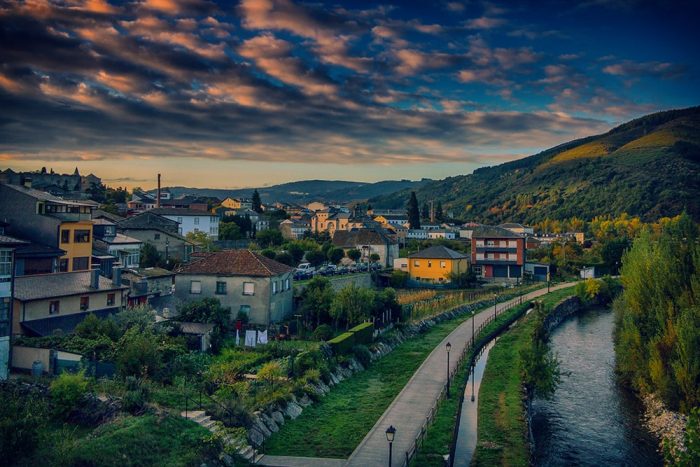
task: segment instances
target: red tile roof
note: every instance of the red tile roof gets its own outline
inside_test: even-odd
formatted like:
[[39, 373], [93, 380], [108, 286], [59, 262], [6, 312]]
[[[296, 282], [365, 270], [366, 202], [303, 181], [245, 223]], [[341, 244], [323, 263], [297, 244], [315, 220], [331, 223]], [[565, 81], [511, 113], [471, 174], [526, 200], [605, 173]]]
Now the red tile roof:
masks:
[[224, 250], [224, 251], [202, 254], [201, 258], [193, 257], [190, 263], [182, 266], [177, 272], [183, 274], [210, 274], [240, 276], [270, 277], [291, 272], [294, 268], [281, 263], [249, 250]]

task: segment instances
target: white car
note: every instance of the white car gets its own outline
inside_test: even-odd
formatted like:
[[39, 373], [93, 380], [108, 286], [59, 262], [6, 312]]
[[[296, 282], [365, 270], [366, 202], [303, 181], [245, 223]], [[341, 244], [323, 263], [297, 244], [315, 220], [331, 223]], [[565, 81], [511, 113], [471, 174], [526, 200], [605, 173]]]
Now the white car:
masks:
[[315, 271], [315, 267], [314, 267], [309, 263], [300, 263], [296, 269], [296, 272], [311, 273]]

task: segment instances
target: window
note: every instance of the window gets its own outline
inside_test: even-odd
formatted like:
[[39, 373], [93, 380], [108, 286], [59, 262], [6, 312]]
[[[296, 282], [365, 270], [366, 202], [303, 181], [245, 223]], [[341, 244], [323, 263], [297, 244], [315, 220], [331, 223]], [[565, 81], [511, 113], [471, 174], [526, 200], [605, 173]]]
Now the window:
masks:
[[446, 262], [444, 261], [440, 261], [440, 267], [442, 268], [446, 268]]
[[414, 260], [414, 267], [418, 267], [420, 266], [420, 262], [416, 260]]
[[90, 230], [79, 229], [78, 231], [78, 229], [74, 231], [74, 242], [77, 243], [89, 243], [90, 241]]
[[277, 293], [277, 281], [272, 281], [272, 292], [273, 294]]
[[198, 217], [194, 217], [194, 225], [199, 225], [200, 218]]
[[109, 293], [107, 296], [107, 301], [106, 305], [109, 306], [114, 306], [115, 302], [115, 294], [113, 293]]
[[84, 311], [88, 309], [89, 307], [89, 296], [84, 296], [80, 298], [80, 310]]
[[161, 234], [158, 233], [154, 234], [154, 240], [160, 240], [160, 235]]
[[428, 266], [429, 268], [432, 267], [432, 261], [429, 260], [427, 263], [428, 263]]
[[65, 244], [70, 243], [70, 230], [61, 230], [61, 236], [60, 243]]
[[192, 294], [201, 294], [201, 281], [191, 281], [190, 292]]
[[59, 272], [67, 272], [68, 270], [68, 259], [66, 258], [62, 258], [64, 259], [60, 259], [59, 264]]
[[285, 279], [285, 290], [289, 290], [290, 288], [290, 279]]
[[227, 293], [226, 284], [226, 282], [222, 281], [217, 281], [216, 284], [216, 294], [222, 294], [222, 295]]
[[89, 257], [75, 257], [77, 258], [73, 258], [73, 271], [77, 271], [90, 269], [89, 268]]
[[0, 276], [7, 275], [11, 275], [12, 271], [12, 254], [10, 250], [0, 250]]
[[0, 299], [0, 336], [10, 336], [10, 302], [9, 298]]
[[239, 314], [240, 313], [248, 315], [250, 313], [251, 309], [250, 305], [241, 305], [239, 310]]
[[244, 282], [243, 285], [243, 295], [254, 295], [255, 291], [255, 284], [252, 282]]

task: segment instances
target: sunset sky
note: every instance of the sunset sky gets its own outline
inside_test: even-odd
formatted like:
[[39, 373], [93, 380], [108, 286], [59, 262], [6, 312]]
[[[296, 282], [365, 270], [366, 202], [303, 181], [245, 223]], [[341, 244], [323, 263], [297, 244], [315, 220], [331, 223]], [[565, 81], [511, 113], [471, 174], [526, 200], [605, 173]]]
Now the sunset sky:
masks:
[[603, 1], [462, 2], [298, 2], [290, 0], [244, 0], [239, 3], [190, 0], [151, 0], [127, 2], [101, 0], [25, 1], [0, 0], [0, 168], [38, 169], [45, 165], [59, 172], [93, 172], [110, 185], [153, 187], [156, 173], [163, 173], [165, 185], [223, 188], [261, 186], [306, 178], [361, 180], [441, 178], [522, 157], [575, 138], [606, 131], [614, 125], [653, 111], [699, 105], [700, 2]]

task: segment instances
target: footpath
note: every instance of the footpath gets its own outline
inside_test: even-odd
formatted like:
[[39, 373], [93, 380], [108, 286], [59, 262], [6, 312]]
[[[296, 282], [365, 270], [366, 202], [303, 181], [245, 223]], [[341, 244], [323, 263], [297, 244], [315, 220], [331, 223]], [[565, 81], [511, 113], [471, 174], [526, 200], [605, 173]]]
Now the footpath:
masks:
[[[431, 353], [416, 371], [406, 385], [356, 448], [348, 459], [299, 458], [282, 456], [263, 456], [258, 464], [272, 466], [286, 467], [304, 466], [359, 466], [363, 467], [383, 465], [388, 465], [388, 444], [385, 432], [390, 425], [397, 429], [394, 439], [392, 464], [398, 466], [404, 465], [406, 453], [410, 451], [447, 381], [447, 354], [445, 348], [447, 341], [451, 343], [450, 375], [456, 370], [459, 356], [464, 352], [472, 336], [472, 319], [476, 329], [494, 313], [494, 307], [488, 307], [455, 328]], [[534, 299], [547, 294], [547, 288], [543, 288], [505, 302], [496, 305], [497, 314], [521, 302]], [[552, 291], [573, 286], [576, 283], [565, 283], [550, 287]]]

